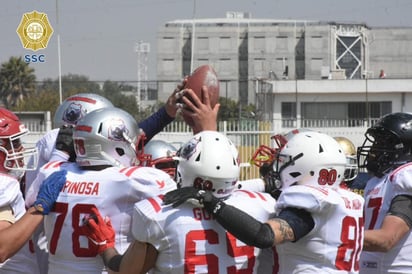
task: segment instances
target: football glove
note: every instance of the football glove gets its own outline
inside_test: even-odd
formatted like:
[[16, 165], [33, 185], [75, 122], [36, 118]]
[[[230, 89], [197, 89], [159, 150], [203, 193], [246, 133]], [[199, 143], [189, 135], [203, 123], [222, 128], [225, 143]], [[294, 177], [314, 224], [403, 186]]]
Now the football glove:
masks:
[[41, 212], [43, 215], [47, 215], [51, 211], [60, 192], [65, 184], [67, 171], [65, 170], [61, 170], [53, 173], [45, 179], [41, 185], [38, 193], [37, 198], [33, 205], [37, 211]]
[[171, 191], [165, 194], [163, 198], [163, 202], [165, 205], [172, 204], [172, 207], [176, 208], [185, 202], [189, 202], [193, 204], [198, 207], [200, 206], [205, 208], [209, 213], [214, 213], [216, 206], [220, 200], [214, 196], [210, 191], [200, 190], [196, 188], [192, 187], [183, 187]]
[[70, 125], [63, 125], [59, 130], [56, 140], [55, 148], [58, 150], [66, 152], [69, 156], [69, 161], [71, 162], [75, 162], [76, 156], [74, 148], [73, 140], [72, 136], [74, 127]]
[[98, 208], [92, 207], [92, 214], [87, 217], [83, 218], [83, 224], [84, 231], [86, 235], [93, 245], [95, 245], [99, 254], [102, 254], [106, 249], [115, 247], [115, 232], [111, 224], [110, 219], [104, 220], [97, 209]]
[[282, 182], [281, 182], [279, 174], [271, 169], [264, 174], [263, 179], [265, 183], [265, 192], [271, 194], [271, 196], [275, 198], [276, 199], [278, 198], [281, 192]]

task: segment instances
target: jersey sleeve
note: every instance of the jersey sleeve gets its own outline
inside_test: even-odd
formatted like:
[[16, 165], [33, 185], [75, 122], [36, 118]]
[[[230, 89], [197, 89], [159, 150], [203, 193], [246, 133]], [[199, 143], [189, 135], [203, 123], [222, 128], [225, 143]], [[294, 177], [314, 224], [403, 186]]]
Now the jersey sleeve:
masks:
[[394, 185], [394, 189], [396, 193], [396, 195], [408, 195], [412, 196], [412, 163], [409, 163], [405, 165], [400, 167], [393, 172], [390, 176], [390, 182]]
[[329, 195], [332, 193], [331, 189], [311, 186], [301, 185], [296, 186], [292, 186], [287, 189], [280, 195], [276, 204], [276, 211], [279, 212], [283, 209], [288, 207], [292, 207], [296, 208], [303, 209], [311, 213], [323, 212], [326, 208], [338, 203], [335, 195]]
[[50, 162], [44, 165], [39, 171], [37, 175], [33, 181], [31, 182], [30, 187], [26, 190], [25, 203], [25, 204], [27, 208], [33, 205], [33, 204], [36, 200], [38, 192], [43, 181], [52, 173], [56, 171], [60, 170], [60, 167], [63, 162], [58, 161], [56, 162]]
[[161, 239], [165, 238], [161, 223], [153, 217], [162, 209], [161, 205], [163, 201], [158, 197], [154, 197], [147, 199], [143, 200], [135, 204], [132, 218], [131, 231], [134, 238], [139, 241], [149, 243], [159, 250], [161, 245]]
[[167, 192], [176, 188], [176, 182], [170, 178], [170, 175], [161, 170], [155, 168], [149, 167], [131, 167], [122, 171], [126, 176], [135, 181], [135, 188], [140, 194], [140, 199], [144, 199], [150, 197], [159, 195]]
[[174, 118], [168, 115], [166, 111], [165, 107], [161, 107], [159, 110], [144, 120], [140, 122], [138, 126], [144, 131], [147, 139], [146, 138], [146, 143], [152, 139], [156, 134], [163, 130], [163, 128], [167, 126], [169, 124], [174, 120]]

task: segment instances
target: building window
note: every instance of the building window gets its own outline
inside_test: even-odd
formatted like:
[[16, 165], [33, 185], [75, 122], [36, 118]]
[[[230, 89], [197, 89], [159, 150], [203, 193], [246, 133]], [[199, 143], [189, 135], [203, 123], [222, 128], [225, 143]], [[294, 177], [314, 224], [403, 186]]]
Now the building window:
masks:
[[[375, 121], [384, 115], [391, 112], [392, 108], [391, 102], [369, 102], [367, 106], [366, 106], [365, 102], [304, 102], [301, 104], [302, 112], [301, 114], [302, 118], [302, 127], [354, 127], [363, 126], [369, 120]], [[282, 120], [283, 118], [283, 105], [282, 103]]]
[[362, 64], [362, 55], [361, 53], [362, 49], [361, 41], [362, 43], [361, 37], [350, 37], [338, 36], [336, 43], [336, 65], [338, 69], [345, 69], [346, 77], [348, 79], [360, 79], [362, 75], [361, 76]]
[[255, 36], [254, 39], [254, 47], [253, 47], [256, 53], [257, 52], [264, 52], [265, 50], [265, 37], [263, 36]]
[[230, 50], [231, 48], [231, 41], [230, 37], [220, 37], [219, 40], [219, 49], [222, 50]]
[[197, 40], [197, 45], [195, 45], [195, 49], [196, 48], [199, 50], [209, 50], [209, 38], [207, 37], [198, 37]]
[[296, 127], [296, 102], [282, 102], [281, 105], [281, 113], [282, 123], [282, 127]]

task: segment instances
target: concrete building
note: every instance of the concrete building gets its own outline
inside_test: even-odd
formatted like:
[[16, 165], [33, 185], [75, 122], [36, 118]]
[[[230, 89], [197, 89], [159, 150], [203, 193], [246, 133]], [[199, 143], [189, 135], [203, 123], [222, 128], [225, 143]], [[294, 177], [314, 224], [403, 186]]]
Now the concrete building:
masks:
[[260, 117], [266, 120], [291, 119], [293, 124], [304, 126], [311, 119], [317, 119], [325, 117], [349, 120], [354, 119], [373, 119], [389, 112], [400, 111], [412, 111], [412, 27], [396, 28], [372, 28], [362, 23], [306, 21], [266, 19], [253, 19], [250, 14], [241, 12], [226, 12], [226, 18], [182, 20], [168, 21], [159, 29], [158, 36], [157, 77], [160, 82], [158, 100], [165, 101], [178, 80], [200, 65], [208, 63], [215, 67], [221, 81], [221, 96], [240, 101], [242, 105], [255, 104], [260, 112]]

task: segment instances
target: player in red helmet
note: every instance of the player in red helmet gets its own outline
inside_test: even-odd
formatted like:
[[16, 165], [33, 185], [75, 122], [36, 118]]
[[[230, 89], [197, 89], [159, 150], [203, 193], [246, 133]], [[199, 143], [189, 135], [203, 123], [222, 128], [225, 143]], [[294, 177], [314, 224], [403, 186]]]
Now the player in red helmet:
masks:
[[[20, 181], [26, 170], [36, 168], [35, 162], [28, 166], [27, 158], [33, 155], [36, 160], [36, 149], [32, 148], [24, 147], [21, 139], [29, 133], [28, 129], [23, 125], [14, 113], [4, 108], [0, 108], [0, 215], [0, 240], [1, 244], [0, 253], [0, 273], [16, 273], [16, 271], [22, 271], [19, 273], [38, 273], [38, 268], [35, 254], [31, 252], [27, 241], [35, 229], [42, 219], [42, 216], [34, 216], [36, 211], [34, 208], [30, 208], [27, 215], [25, 205], [22, 193], [20, 189]], [[43, 196], [42, 210], [47, 214], [53, 202], [47, 203], [47, 210], [44, 202], [48, 199]], [[63, 178], [59, 185], [62, 186]], [[36, 200], [34, 204], [38, 204], [38, 200]], [[60, 189], [56, 188], [56, 193]], [[16, 221], [20, 223], [15, 225]]]

